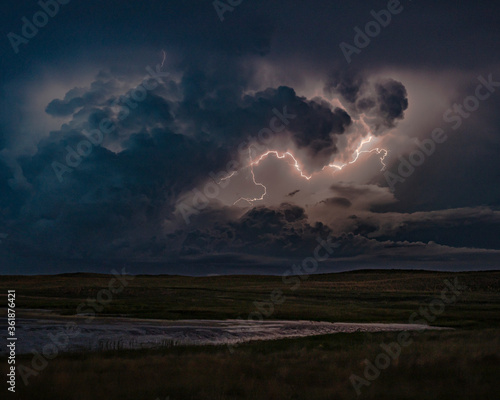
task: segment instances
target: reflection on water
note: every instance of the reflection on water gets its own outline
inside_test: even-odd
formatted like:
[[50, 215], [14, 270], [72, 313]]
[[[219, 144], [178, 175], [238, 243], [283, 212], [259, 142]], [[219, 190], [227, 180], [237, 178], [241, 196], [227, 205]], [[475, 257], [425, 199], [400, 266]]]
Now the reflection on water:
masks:
[[[18, 318], [17, 323], [17, 353], [22, 354], [41, 349], [48, 343], [54, 343], [60, 350], [72, 352], [79, 351], [93, 351], [117, 349], [135, 349], [183, 345], [232, 344], [254, 340], [268, 340], [345, 332], [369, 332], [432, 329], [437, 328], [420, 325], [398, 324], [335, 323], [304, 321], [273, 321], [251, 322], [240, 320], [185, 320], [179, 321], [145, 320], [118, 318], [102, 318], [87, 322], [81, 318]], [[0, 350], [5, 353], [4, 347]]]

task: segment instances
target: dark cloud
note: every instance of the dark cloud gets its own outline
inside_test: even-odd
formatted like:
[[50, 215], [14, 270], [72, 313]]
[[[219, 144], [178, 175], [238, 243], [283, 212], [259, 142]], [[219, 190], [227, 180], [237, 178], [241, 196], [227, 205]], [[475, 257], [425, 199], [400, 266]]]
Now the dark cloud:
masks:
[[364, 114], [366, 121], [370, 125], [373, 135], [379, 135], [384, 133], [389, 129], [395, 127], [396, 121], [404, 118], [404, 112], [408, 107], [408, 97], [406, 89], [402, 83], [391, 79], [380, 80], [371, 82], [359, 72], [353, 72], [353, 70], [337, 70], [332, 73], [324, 89], [326, 94], [330, 96], [339, 96], [346, 108], [355, 115]]
[[[350, 69], [339, 67], [337, 69], [330, 73], [329, 79], [325, 86], [325, 93], [332, 95], [338, 95], [348, 103], [351, 104], [356, 104], [366, 83], [360, 73]], [[368, 104], [364, 104], [365, 107]]]
[[305, 256], [311, 252], [311, 246], [314, 250], [317, 237], [327, 237], [331, 230], [320, 223], [310, 224], [303, 208], [283, 202], [279, 207], [255, 207], [236, 220], [219, 223], [210, 224], [202, 229], [197, 229], [189, 232], [182, 246], [182, 254], [225, 252], [239, 252], [257, 255], [279, 256], [289, 258]]
[[383, 82], [377, 83], [375, 87], [378, 101], [378, 110], [385, 126], [391, 128], [395, 126], [395, 120], [404, 118], [404, 112], [408, 107], [407, 93], [403, 84], [394, 80], [390, 79]]
[[352, 204], [350, 200], [346, 198], [340, 197], [336, 197], [332, 198], [329, 198], [320, 202], [329, 206], [336, 207], [349, 208]]
[[[470, 260], [476, 257], [486, 257], [489, 266], [500, 253], [500, 250], [471, 248], [449, 244], [439, 244], [433, 241], [407, 240], [400, 236], [400, 228], [410, 231], [416, 228], [409, 228], [410, 221], [427, 221], [436, 216], [438, 220], [436, 226], [445, 226], [451, 223], [456, 228], [462, 226], [465, 220], [467, 225], [480, 223], [480, 219], [471, 218], [471, 213], [477, 216], [491, 214], [491, 210], [462, 210], [437, 212], [430, 215], [407, 215], [401, 214], [388, 217], [398, 227], [389, 235], [386, 224], [387, 216], [374, 214], [360, 216], [352, 215], [347, 217], [355, 222], [355, 226], [351, 232], [336, 234], [326, 225], [319, 223], [312, 225], [308, 222], [307, 216], [302, 208], [285, 203], [277, 207], [257, 207], [249, 211], [239, 218], [230, 220], [219, 215], [218, 221], [191, 231], [182, 244], [184, 256], [199, 256], [201, 260], [209, 254], [237, 254], [251, 256], [259, 254], [264, 257], [293, 260], [311, 255], [311, 249], [314, 249], [318, 239], [330, 237], [331, 242], [339, 244], [332, 256], [332, 262], [365, 262], [369, 260], [391, 260], [405, 264], [410, 261], [418, 260], [422, 262], [434, 260], [441, 260], [443, 266], [451, 260], [461, 257]], [[331, 207], [338, 207], [340, 202], [344, 208], [348, 199], [325, 201]], [[458, 215], [462, 215], [462, 223], [457, 220]], [[382, 237], [381, 230], [386, 230]]]
[[70, 115], [74, 113], [76, 109], [83, 106], [84, 102], [82, 98], [77, 97], [67, 101], [56, 99], [49, 103], [49, 104], [46, 108], [46, 113], [56, 116], [65, 116]]
[[[78, 258], [101, 258], [123, 256], [157, 257], [166, 254], [167, 243], [162, 228], [162, 221], [171, 219], [176, 201], [182, 193], [204, 182], [210, 171], [221, 170], [237, 152], [237, 147], [250, 133], [254, 134], [267, 125], [274, 114], [273, 109], [296, 113], [285, 134], [291, 134], [294, 140], [302, 140], [301, 145], [313, 147], [311, 151], [318, 152], [316, 133], [322, 134], [328, 145], [332, 145], [331, 133], [343, 131], [343, 123], [350, 118], [339, 109], [335, 110], [298, 96], [290, 87], [280, 87], [242, 96], [243, 87], [218, 82], [219, 73], [200, 72], [194, 75], [187, 74], [179, 84], [165, 77], [165, 84], [147, 93], [146, 98], [127, 107], [124, 97], [130, 99], [137, 87], [124, 91], [120, 88], [127, 81], [108, 72], [101, 72], [88, 89], [74, 88], [63, 99], [51, 101], [46, 112], [56, 116], [72, 114], [70, 121], [38, 143], [38, 153], [18, 159], [23, 179], [31, 184], [31, 190], [22, 192], [16, 196], [5, 194], [1, 207], [5, 207], [16, 198], [19, 204], [11, 210], [5, 223], [25, 234], [11, 237], [13, 242], [55, 255]], [[87, 140], [88, 132], [97, 129], [103, 119], [113, 120], [115, 129], [104, 137], [102, 145], [94, 146], [90, 155], [82, 158], [81, 163], [64, 174], [60, 183], [52, 167], [55, 161], [65, 164], [69, 148], [75, 150], [81, 142]], [[224, 242], [234, 239], [210, 228], [211, 241], [201, 248], [220, 250]], [[258, 216], [265, 232], [272, 226], [272, 221], [264, 221], [269, 215], [261, 210], [249, 213], [243, 224], [257, 224]], [[181, 253], [194, 253], [203, 235], [193, 231], [185, 240]], [[303, 209], [287, 206], [280, 211], [285, 221], [304, 220]], [[262, 246], [270, 240], [280, 240], [284, 245], [289, 238], [296, 245], [301, 239], [300, 232], [272, 239], [273, 235], [268, 231]], [[179, 100], [169, 100], [172, 91], [183, 96]], [[5, 170], [5, 179], [16, 179]], [[306, 138], [300, 134], [310, 134], [314, 138]], [[233, 101], [227, 96], [233, 92]]]
[[[334, 175], [322, 188], [313, 182], [285, 187], [283, 198], [290, 202], [273, 207], [259, 202], [244, 210], [215, 199], [186, 226], [175, 213], [180, 198], [206, 183], [210, 172], [224, 170], [229, 160], [240, 159], [239, 146], [267, 126], [278, 111], [294, 115], [272, 144], [277, 151], [299, 150], [301, 167], [310, 175], [331, 162], [344, 147], [353, 147], [366, 132], [358, 132], [361, 116], [379, 140], [394, 137], [387, 168], [397, 168], [400, 142], [428, 134], [418, 123], [409, 132], [401, 129], [412, 111], [416, 83], [424, 75], [435, 87], [444, 112], [450, 100], [460, 102], [474, 91], [463, 83], [470, 76], [493, 73], [499, 81], [497, 45], [500, 39], [500, 12], [492, 4], [420, 1], [403, 3], [404, 10], [348, 64], [338, 44], [353, 41], [355, 25], [362, 27], [371, 19], [370, 10], [386, 7], [362, 2], [289, 1], [285, 3], [257, 0], [237, 8], [221, 22], [211, 2], [188, 0], [182, 2], [93, 0], [70, 3], [15, 55], [7, 39], [2, 42], [0, 142], [0, 234], [9, 234], [0, 245], [0, 264], [11, 270], [44, 272], [99, 265], [100, 270], [126, 260], [140, 267], [166, 273], [185, 262], [195, 272], [239, 268], [274, 265], [312, 253], [318, 236], [333, 234], [341, 245], [334, 259], [383, 266], [400, 261], [436, 263], [460, 259], [479, 264], [482, 258], [498, 263], [499, 157], [499, 93], [494, 93], [457, 131], [448, 131], [450, 139], [392, 194], [387, 189], [382, 175], [361, 184], [354, 173], [339, 183]], [[113, 120], [116, 128], [59, 183], [51, 163], [65, 161], [69, 146], [74, 150], [105, 117]], [[137, 91], [149, 65], [154, 70], [164, 51], [166, 55], [163, 83], [132, 107], [128, 107], [126, 119], [118, 117], [126, 108], [115, 104]], [[32, 16], [37, 5], [10, 1], [1, 16], [6, 31], [20, 32], [22, 16]], [[324, 95], [343, 104], [336, 108], [319, 96]], [[294, 204], [310, 195], [312, 206]], [[411, 121], [431, 119], [426, 114]], [[437, 76], [449, 79], [445, 87]]]
[[296, 108], [301, 118], [290, 124], [289, 128], [292, 133], [292, 138], [299, 148], [307, 148], [312, 158], [318, 161], [321, 166], [325, 165], [327, 160], [337, 151], [335, 135], [344, 133], [352, 121], [350, 116], [345, 110], [338, 108], [332, 110], [313, 101], [306, 104], [301, 104]]

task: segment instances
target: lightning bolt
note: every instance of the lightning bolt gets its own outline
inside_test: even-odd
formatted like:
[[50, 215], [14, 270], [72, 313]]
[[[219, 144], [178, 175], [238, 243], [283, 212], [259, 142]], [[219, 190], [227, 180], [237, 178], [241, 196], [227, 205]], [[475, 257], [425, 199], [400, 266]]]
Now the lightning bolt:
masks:
[[[264, 153], [258, 158], [254, 160], [252, 158], [250, 148], [249, 151], [249, 158], [250, 162], [248, 166], [252, 176], [252, 180], [255, 185], [263, 188], [264, 192], [260, 197], [252, 198], [241, 197], [232, 204], [234, 205], [241, 201], [247, 201], [250, 205], [254, 202], [263, 200], [267, 193], [267, 187], [263, 184], [256, 181], [254, 167], [259, 165], [261, 161], [267, 158], [268, 156], [273, 155], [278, 159], [292, 158], [293, 162], [291, 165], [299, 172], [301, 177], [307, 180], [311, 179], [312, 175], [309, 176], [304, 173], [298, 161], [292, 153], [288, 151], [281, 153], [275, 150], [270, 150]], [[373, 137], [371, 135], [366, 139], [361, 141], [354, 153], [353, 158], [350, 162], [339, 165], [334, 164], [330, 164], [322, 168], [322, 170], [328, 167], [338, 170], [341, 170], [348, 165], [353, 164], [357, 161], [362, 154], [375, 152], [380, 155], [381, 153], [380, 161], [382, 165], [381, 172], [387, 167], [384, 161], [388, 154], [388, 150], [381, 148], [374, 148], [370, 150], [362, 150], [363, 146], [372, 141]], [[219, 181], [219, 183], [232, 177], [238, 173], [235, 171], [230, 174]]]
[[338, 170], [342, 170], [346, 166], [355, 163], [359, 158], [361, 154], [366, 153], [370, 153], [375, 152], [378, 154], [384, 153], [383, 154], [380, 159], [382, 165], [381, 172], [387, 167], [384, 161], [388, 154], [388, 150], [381, 148], [375, 148], [370, 150], [366, 150], [362, 151], [361, 148], [366, 144], [371, 142], [374, 137], [370, 135], [366, 140], [362, 140], [358, 147], [355, 151], [354, 155], [353, 160], [347, 163], [341, 164], [343, 165], [330, 164], [324, 167], [323, 170], [327, 167], [334, 168]]
[[164, 63], [166, 59], [166, 54], [165, 50], [162, 50], [162, 60], [160, 68], [162, 68], [164, 65]]
[[215, 183], [220, 184], [220, 182], [227, 180], [231, 178], [238, 173], [236, 172], [238, 171], [235, 171], [233, 172], [229, 175], [228, 176], [223, 178], [218, 182]]
[[[276, 150], [272, 150], [268, 151], [260, 156], [257, 160], [253, 161], [251, 157], [251, 153], [249, 148], [249, 153], [250, 163], [249, 165], [252, 177], [253, 182], [256, 186], [260, 186], [264, 189], [264, 193], [258, 198], [249, 198], [241, 197], [232, 204], [234, 205], [240, 201], [246, 201], [251, 204], [255, 201], [263, 200], [267, 192], [267, 187], [261, 183], [256, 181], [254, 169], [259, 163], [270, 155], [275, 155], [279, 159], [284, 159], [289, 156], [293, 161], [293, 166], [300, 174], [304, 178], [309, 181], [313, 176], [308, 176], [304, 174], [296, 158], [288, 151], [281, 154]], [[227, 177], [224, 178], [220, 181], [225, 180], [234, 175], [234, 173]]]
[[258, 198], [252, 198], [254, 199], [249, 198], [241, 197], [233, 203], [233, 205], [237, 204], [240, 201], [246, 201], [250, 204], [253, 204], [254, 201], [258, 201], [263, 200], [265, 196], [267, 193], [267, 187], [261, 183], [256, 181], [254, 170], [253, 168], [254, 164], [252, 162], [250, 165], [250, 169], [252, 177], [253, 183], [257, 186], [261, 186], [264, 190], [263, 194]]
[[310, 180], [312, 176], [308, 176], [303, 173], [297, 160], [293, 155], [293, 154], [289, 152], [285, 152], [280, 155], [278, 151], [272, 150], [261, 155], [260, 158], [255, 161], [251, 162], [250, 166], [256, 166], [264, 159], [271, 154], [275, 155], [278, 159], [283, 159], [287, 157], [289, 157], [293, 160], [295, 169], [300, 173], [301, 177], [306, 178], [304, 179]]

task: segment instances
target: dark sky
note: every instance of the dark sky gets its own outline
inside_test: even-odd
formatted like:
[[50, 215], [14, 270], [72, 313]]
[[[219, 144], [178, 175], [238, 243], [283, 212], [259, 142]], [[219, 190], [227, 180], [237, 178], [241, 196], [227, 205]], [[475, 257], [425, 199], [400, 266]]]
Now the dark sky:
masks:
[[2, 11], [0, 145], [0, 275], [88, 271], [107, 272], [118, 266], [128, 266], [133, 273], [219, 274], [224, 273], [282, 273], [292, 264], [312, 255], [319, 237], [339, 243], [334, 253], [316, 272], [364, 268], [491, 269], [500, 265], [500, 156], [500, 6], [495, 1], [310, 1], [101, 0], [45, 2], [23, 1], [5, 5]]

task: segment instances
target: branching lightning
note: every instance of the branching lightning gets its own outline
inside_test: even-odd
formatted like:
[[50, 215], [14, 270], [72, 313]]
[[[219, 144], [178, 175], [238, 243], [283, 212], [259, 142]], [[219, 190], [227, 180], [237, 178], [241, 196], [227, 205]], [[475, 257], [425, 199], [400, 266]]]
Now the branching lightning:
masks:
[[255, 162], [251, 162], [250, 165], [250, 169], [252, 177], [253, 183], [257, 186], [261, 186], [264, 190], [264, 191], [260, 198], [253, 198], [253, 199], [241, 197], [232, 204], [234, 205], [240, 201], [242, 200], [246, 201], [251, 204], [255, 201], [259, 201], [264, 199], [264, 198], [267, 193], [267, 187], [261, 183], [257, 182], [255, 176], [254, 170], [253, 168], [255, 164], [253, 163]]
[[[247, 201], [250, 205], [254, 202], [263, 200], [267, 193], [267, 187], [263, 184], [256, 181], [254, 167], [259, 165], [262, 160], [266, 159], [269, 155], [273, 155], [279, 159], [291, 158], [293, 167], [299, 172], [301, 177], [307, 180], [311, 179], [312, 175], [309, 176], [304, 173], [298, 161], [293, 154], [289, 151], [281, 153], [276, 150], [271, 150], [264, 153], [258, 158], [253, 160], [249, 149], [249, 158], [250, 162], [248, 166], [250, 168], [250, 172], [252, 176], [252, 180], [255, 185], [263, 188], [264, 192], [260, 197], [250, 198], [241, 197], [232, 204], [234, 205], [241, 201]], [[381, 171], [387, 167], [384, 161], [388, 154], [388, 150], [381, 148], [376, 148], [368, 150], [361, 150], [364, 145], [371, 142], [374, 136], [370, 136], [366, 139], [361, 141], [360, 145], [357, 148], [354, 153], [353, 159], [349, 162], [340, 165], [332, 164], [325, 166], [322, 170], [328, 167], [338, 170], [341, 170], [348, 165], [355, 163], [363, 153], [370, 153], [375, 152], [380, 155], [381, 155], [380, 160], [382, 167]], [[238, 173], [235, 171], [223, 178], [219, 182], [230, 179]]]
[[284, 152], [281, 156], [278, 151], [273, 150], [265, 153], [260, 156], [256, 161], [252, 161], [250, 165], [251, 167], [256, 166], [264, 159], [271, 154], [273, 154], [279, 159], [283, 159], [287, 157], [287, 156], [293, 159], [295, 169], [300, 173], [301, 177], [306, 178], [304, 179], [310, 180], [312, 176], [308, 176], [303, 173], [297, 160], [293, 155], [293, 154], [289, 152]]
[[358, 147], [355, 151], [354, 156], [352, 161], [345, 163], [341, 165], [331, 164], [323, 168], [323, 170], [327, 167], [334, 168], [338, 170], [342, 170], [346, 166], [354, 163], [357, 161], [361, 154], [366, 153], [370, 153], [375, 152], [378, 154], [383, 154], [380, 159], [382, 165], [381, 172], [387, 167], [384, 161], [388, 154], [388, 150], [381, 148], [376, 148], [369, 150], [360, 150], [364, 145], [371, 142], [374, 136], [369, 136], [366, 140], [362, 140]]
[[[254, 170], [254, 167], [258, 165], [259, 163], [270, 155], [275, 155], [279, 159], [283, 159], [289, 156], [293, 161], [294, 168], [298, 171], [303, 178], [310, 180], [313, 176], [308, 176], [304, 174], [296, 158], [289, 152], [285, 152], [281, 154], [278, 151], [272, 150], [261, 155], [258, 159], [253, 161], [250, 153], [250, 163], [249, 165], [252, 176], [253, 183], [257, 186], [261, 186], [264, 190], [264, 193], [258, 198], [246, 198], [242, 197], [235, 201], [233, 205], [243, 200], [248, 202], [251, 204], [255, 201], [263, 200], [267, 192], [267, 187], [263, 184], [256, 181]], [[224, 180], [228, 178], [228, 177], [221, 179]], [[231, 177], [234, 173], [230, 175]]]

